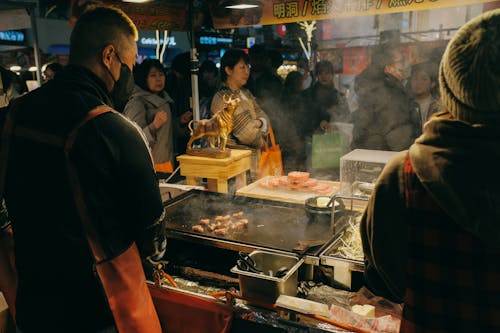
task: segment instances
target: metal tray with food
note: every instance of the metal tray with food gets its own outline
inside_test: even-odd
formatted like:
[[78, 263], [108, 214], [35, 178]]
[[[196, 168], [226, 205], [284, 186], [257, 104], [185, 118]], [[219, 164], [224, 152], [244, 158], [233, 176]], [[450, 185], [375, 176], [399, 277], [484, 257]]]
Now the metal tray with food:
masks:
[[333, 201], [341, 200], [343, 209], [339, 211], [334, 211], [333, 221], [335, 234], [332, 241], [319, 255], [321, 265], [326, 266], [334, 267], [334, 280], [348, 287], [351, 287], [351, 271], [363, 272], [364, 268], [364, 258], [359, 227], [364, 208], [366, 207], [367, 201], [357, 198], [336, 196]]
[[[316, 223], [312, 222], [306, 213], [304, 205], [261, 199], [223, 194], [205, 191], [192, 190], [164, 203], [166, 210], [165, 222], [167, 233], [170, 237], [180, 238], [224, 248], [246, 251], [258, 249], [270, 249], [303, 254], [320, 253], [331, 239], [330, 224]], [[314, 244], [308, 247], [297, 247], [303, 243]]]
[[362, 263], [363, 261], [363, 252], [361, 240], [360, 230], [359, 230], [362, 213], [354, 211], [350, 211], [341, 215], [340, 219], [334, 220], [335, 230], [334, 240], [330, 246], [325, 250], [324, 255], [330, 257], [340, 258]]

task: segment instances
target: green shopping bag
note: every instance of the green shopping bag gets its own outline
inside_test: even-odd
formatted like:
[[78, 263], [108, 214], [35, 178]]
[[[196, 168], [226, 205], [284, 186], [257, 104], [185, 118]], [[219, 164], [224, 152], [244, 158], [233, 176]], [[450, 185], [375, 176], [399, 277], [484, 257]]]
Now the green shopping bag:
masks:
[[339, 132], [329, 132], [322, 134], [314, 134], [312, 137], [312, 152], [311, 156], [312, 160], [312, 169], [319, 169], [338, 168], [340, 164], [340, 157], [344, 155], [347, 151], [343, 133]]

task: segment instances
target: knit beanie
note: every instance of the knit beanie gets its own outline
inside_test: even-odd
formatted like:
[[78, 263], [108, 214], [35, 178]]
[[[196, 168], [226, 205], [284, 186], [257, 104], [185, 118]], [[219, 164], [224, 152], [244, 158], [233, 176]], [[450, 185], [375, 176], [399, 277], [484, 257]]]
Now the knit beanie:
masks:
[[500, 124], [500, 8], [484, 13], [471, 20], [461, 27], [449, 43], [443, 56], [439, 71], [439, 78], [441, 98], [444, 107], [457, 119], [471, 123], [488, 124]]

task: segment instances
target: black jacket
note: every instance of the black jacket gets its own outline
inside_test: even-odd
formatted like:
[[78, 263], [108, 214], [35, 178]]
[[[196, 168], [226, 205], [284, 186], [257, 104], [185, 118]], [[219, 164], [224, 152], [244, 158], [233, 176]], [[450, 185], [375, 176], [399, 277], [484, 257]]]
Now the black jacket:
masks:
[[333, 84], [322, 84], [316, 81], [312, 86], [302, 92], [302, 104], [299, 108], [295, 108], [295, 119], [299, 125], [299, 132], [302, 137], [310, 137], [318, 130], [321, 121], [350, 122], [350, 112], [344, 95], [337, 90]]
[[368, 68], [356, 78], [355, 89], [358, 99], [359, 109], [353, 113], [353, 120], [354, 124], [352, 149], [358, 148], [379, 150], [400, 151], [408, 148], [421, 133], [421, 126], [420, 115], [418, 110], [401, 83], [396, 80], [393, 76], [385, 74], [378, 66]]
[[[62, 149], [14, 137], [11, 146], [7, 171], [5, 196], [7, 207], [14, 231], [16, 263], [19, 276], [17, 303], [17, 324], [25, 332], [52, 331], [91, 332], [112, 325], [113, 321], [101, 288], [93, 270], [93, 259], [86, 240], [82, 232], [81, 223], [74, 206], [73, 195], [67, 179]], [[157, 233], [158, 220], [164, 211], [149, 152], [138, 128], [120, 114], [113, 112], [96, 117], [81, 128], [75, 142], [71, 157], [77, 168], [89, 213], [108, 257], [114, 257], [129, 247], [136, 240], [142, 256], [148, 256], [154, 239], [159, 240], [164, 236]], [[69, 66], [49, 83], [21, 98], [16, 124], [65, 137], [87, 112], [101, 104], [110, 104], [104, 83], [87, 68], [76, 66]]]

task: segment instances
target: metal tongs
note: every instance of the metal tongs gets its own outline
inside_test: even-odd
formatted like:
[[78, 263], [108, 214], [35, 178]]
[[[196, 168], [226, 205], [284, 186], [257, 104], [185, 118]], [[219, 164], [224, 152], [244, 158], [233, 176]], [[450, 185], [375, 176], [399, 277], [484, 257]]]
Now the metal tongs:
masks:
[[[331, 207], [335, 205], [333, 204], [338, 201], [339, 207], [337, 208], [342, 209], [344, 208], [344, 204], [342, 200], [335, 194], [334, 194], [330, 196], [330, 199], [327, 204], [326, 207], [333, 208]], [[335, 200], [335, 199], [339, 199], [336, 201]]]
[[257, 269], [255, 261], [247, 254], [243, 252], [239, 251], [241, 252], [238, 252], [239, 259], [237, 261], [237, 268], [243, 271], [247, 271], [258, 274], [262, 274], [263, 273], [261, 270]]
[[[245, 253], [240, 251], [241, 252], [238, 252], [239, 259], [237, 261], [237, 265], [238, 269], [258, 274], [265, 274], [262, 270], [258, 269], [255, 262], [249, 255]], [[290, 270], [286, 267], [284, 266], [280, 268], [273, 275], [273, 271], [269, 271], [269, 275], [277, 278], [281, 278], [285, 276], [288, 272]]]

